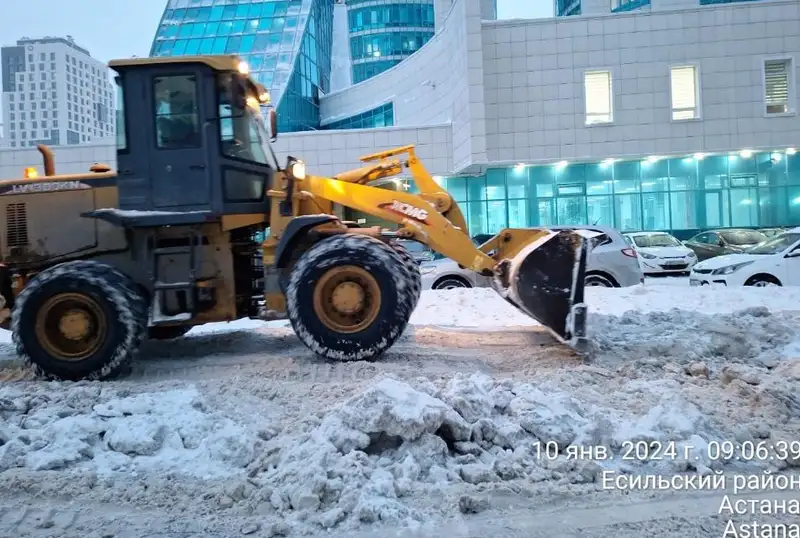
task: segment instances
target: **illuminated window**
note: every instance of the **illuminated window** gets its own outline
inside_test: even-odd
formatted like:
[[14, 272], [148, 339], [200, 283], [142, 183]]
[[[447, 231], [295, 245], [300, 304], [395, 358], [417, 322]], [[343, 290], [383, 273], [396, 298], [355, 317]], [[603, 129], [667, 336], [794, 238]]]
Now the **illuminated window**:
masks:
[[584, 74], [585, 86], [586, 125], [609, 123], [613, 121], [612, 86], [611, 73], [608, 71], [591, 71]]
[[670, 75], [672, 120], [680, 120], [695, 119], [699, 117], [698, 108], [698, 80], [696, 67], [692, 66], [671, 67]]

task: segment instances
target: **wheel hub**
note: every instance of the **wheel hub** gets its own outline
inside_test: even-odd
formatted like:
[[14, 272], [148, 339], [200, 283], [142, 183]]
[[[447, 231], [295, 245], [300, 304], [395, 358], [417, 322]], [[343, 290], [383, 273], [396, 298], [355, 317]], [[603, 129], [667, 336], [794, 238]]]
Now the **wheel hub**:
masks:
[[377, 319], [381, 304], [381, 296], [380, 287], [375, 277], [363, 268], [356, 266], [340, 266], [331, 269], [322, 276], [315, 286], [313, 296], [313, 307], [318, 318], [328, 328], [339, 333], [352, 334], [363, 330], [369, 326]]
[[345, 314], [354, 314], [363, 309], [366, 296], [364, 290], [359, 284], [352, 282], [345, 282], [338, 285], [334, 290], [332, 296], [332, 303], [334, 308], [339, 312]]
[[66, 338], [73, 341], [77, 341], [86, 338], [91, 329], [91, 322], [86, 311], [78, 309], [71, 309], [62, 315], [59, 321], [59, 332]]
[[38, 310], [35, 323], [35, 334], [40, 344], [49, 355], [56, 359], [68, 361], [80, 361], [94, 354], [102, 345], [105, 340], [108, 330], [107, 320], [101, 307], [94, 299], [81, 293], [61, 293], [48, 298]]

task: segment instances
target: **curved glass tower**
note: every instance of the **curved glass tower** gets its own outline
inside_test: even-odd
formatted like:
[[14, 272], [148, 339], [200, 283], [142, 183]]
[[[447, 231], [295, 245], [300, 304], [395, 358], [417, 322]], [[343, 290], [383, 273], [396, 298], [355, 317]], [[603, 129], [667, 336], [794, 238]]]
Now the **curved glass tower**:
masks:
[[352, 80], [354, 84], [368, 79], [392, 67], [418, 50], [433, 36], [435, 31], [434, 0], [345, 0], [347, 5], [350, 52], [352, 64]]
[[150, 52], [150, 56], [174, 56], [208, 54], [236, 54], [249, 64], [252, 76], [270, 90], [278, 112], [279, 128], [282, 132], [314, 130], [320, 128], [319, 97], [329, 91], [331, 66], [333, 11], [334, 0], [252, 0], [246, 3], [238, 0], [168, 0]]

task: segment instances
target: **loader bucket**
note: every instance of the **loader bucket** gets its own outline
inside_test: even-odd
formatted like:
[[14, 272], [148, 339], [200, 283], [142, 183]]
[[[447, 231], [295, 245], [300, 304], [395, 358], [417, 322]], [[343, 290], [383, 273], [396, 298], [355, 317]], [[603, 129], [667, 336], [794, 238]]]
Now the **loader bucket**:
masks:
[[499, 273], [493, 281], [493, 287], [509, 302], [544, 326], [561, 342], [569, 345], [580, 353], [587, 351], [586, 325], [587, 309], [584, 303], [584, 284], [589, 238], [572, 231], [555, 231], [523, 248], [513, 259], [504, 260], [498, 265]]

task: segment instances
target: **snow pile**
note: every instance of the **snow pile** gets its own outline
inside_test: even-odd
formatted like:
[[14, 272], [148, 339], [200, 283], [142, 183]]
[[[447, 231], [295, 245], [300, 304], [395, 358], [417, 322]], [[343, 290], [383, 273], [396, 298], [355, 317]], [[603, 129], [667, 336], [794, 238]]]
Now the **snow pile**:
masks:
[[[614, 315], [619, 316], [631, 311], [648, 313], [668, 311], [678, 308], [683, 311], [700, 312], [708, 314], [725, 313], [748, 308], [763, 307], [773, 311], [800, 311], [800, 287], [770, 288], [743, 287], [739, 288], [686, 287], [657, 284], [647, 284], [623, 288], [611, 288], [593, 287], [586, 288], [586, 301], [591, 316], [604, 315]], [[490, 288], [475, 288], [471, 289], [425, 290], [410, 321], [411, 325], [423, 325], [473, 327], [493, 327], [534, 326], [536, 322], [516, 309]]]
[[[300, 433], [279, 436], [266, 443], [264, 455], [249, 466], [251, 481], [261, 488], [243, 502], [284, 520], [296, 529], [347, 528], [378, 522], [411, 527], [447, 511], [476, 511], [474, 503], [462, 495], [510, 485], [518, 491], [535, 483], [595, 484], [604, 468], [629, 472], [705, 472], [724, 463], [708, 461], [702, 449], [707, 440], [723, 440], [726, 433], [684, 395], [678, 382], [651, 383], [635, 382], [623, 385], [613, 401], [601, 406], [588, 400], [602, 396], [588, 386], [589, 399], [580, 400], [554, 386], [537, 386], [475, 374], [469, 377], [458, 374], [440, 387], [424, 378], [413, 385], [387, 378], [302, 426]], [[681, 453], [647, 462], [632, 457], [623, 462], [620, 457], [641, 441], [648, 445], [676, 443]], [[569, 446], [606, 447], [613, 459], [569, 458], [564, 454]], [[437, 507], [415, 501], [424, 498], [442, 499]], [[686, 459], [685, 446], [697, 447]]]
[[0, 472], [15, 468], [24, 468], [37, 471], [71, 468], [89, 469], [103, 475], [122, 472], [146, 473], [176, 470], [201, 478], [214, 478], [241, 472], [255, 457], [258, 438], [230, 420], [209, 412], [197, 390], [193, 388], [169, 390], [164, 392], [124, 395], [96, 384], [62, 385], [65, 390], [58, 390], [53, 386], [31, 391], [18, 385], [3, 387], [0, 400]]

